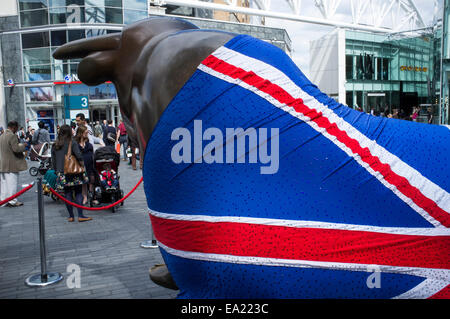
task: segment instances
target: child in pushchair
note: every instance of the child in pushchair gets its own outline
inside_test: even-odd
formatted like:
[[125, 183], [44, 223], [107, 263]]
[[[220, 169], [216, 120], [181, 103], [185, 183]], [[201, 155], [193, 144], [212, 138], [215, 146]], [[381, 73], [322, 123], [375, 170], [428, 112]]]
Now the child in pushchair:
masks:
[[[106, 146], [107, 147], [102, 147], [96, 150], [94, 154], [95, 170], [96, 170], [94, 194], [91, 198], [90, 203], [92, 207], [95, 200], [101, 203], [114, 203], [123, 197], [123, 192], [120, 188], [118, 169], [120, 161], [120, 156], [114, 148]], [[114, 213], [116, 206], [111, 208]], [[121, 205], [123, 205], [122, 201]]]
[[103, 188], [107, 190], [116, 190], [119, 185], [117, 175], [114, 169], [111, 168], [111, 164], [109, 162], [105, 162], [103, 165], [103, 169], [100, 173], [100, 183]]

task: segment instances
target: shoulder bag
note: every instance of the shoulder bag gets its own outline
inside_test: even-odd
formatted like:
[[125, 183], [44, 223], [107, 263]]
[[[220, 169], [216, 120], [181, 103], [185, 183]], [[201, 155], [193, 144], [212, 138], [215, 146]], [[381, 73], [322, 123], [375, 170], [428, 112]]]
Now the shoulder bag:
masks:
[[84, 165], [80, 164], [75, 156], [73, 156], [72, 151], [72, 143], [70, 140], [68, 151], [66, 155], [65, 154], [64, 169], [64, 174], [69, 174], [67, 175], [76, 174], [80, 174], [85, 172], [85, 170]]

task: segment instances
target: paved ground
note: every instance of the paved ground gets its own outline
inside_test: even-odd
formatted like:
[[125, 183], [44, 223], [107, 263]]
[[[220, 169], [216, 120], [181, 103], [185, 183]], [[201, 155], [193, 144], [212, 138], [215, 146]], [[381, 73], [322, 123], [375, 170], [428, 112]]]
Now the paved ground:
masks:
[[[150, 298], [165, 299], [174, 299], [178, 292], [158, 286], [149, 279], [148, 270], [153, 265], [163, 263], [159, 249], [145, 249], [140, 247], [140, 243], [151, 239], [150, 221], [146, 208], [146, 203], [142, 183], [136, 191], [114, 215], [111, 211], [90, 211], [85, 214], [94, 218], [92, 221], [81, 223], [76, 222], [71, 223], [67, 222], [68, 214], [64, 204], [53, 201], [50, 197], [44, 196], [48, 271], [59, 272], [64, 276], [63, 281], [48, 287], [32, 288], [25, 285], [24, 281], [30, 275], [40, 273], [40, 249], [36, 186], [19, 198], [25, 205], [15, 208], [0, 208], [0, 299], [21, 298], [64, 298], [101, 299], [105, 298], [142, 299]], [[127, 163], [122, 161], [120, 167], [121, 187], [126, 195], [141, 177], [141, 170], [133, 171]], [[67, 268], [73, 263], [80, 267], [81, 288], [68, 288], [68, 283], [72, 270]], [[31, 182], [34, 178], [26, 172], [21, 172], [19, 179], [19, 190], [22, 184]], [[36, 161], [28, 164], [36, 165]]]

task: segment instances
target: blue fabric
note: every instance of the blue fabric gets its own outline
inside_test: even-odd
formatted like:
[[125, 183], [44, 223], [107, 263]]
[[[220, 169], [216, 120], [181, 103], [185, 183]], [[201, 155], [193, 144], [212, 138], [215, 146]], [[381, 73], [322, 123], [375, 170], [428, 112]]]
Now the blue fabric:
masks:
[[[158, 212], [189, 215], [234, 216], [296, 220], [392, 227], [431, 227], [433, 226], [333, 143], [308, 125], [248, 90], [197, 70], [169, 105], [161, 117], [147, 145], [144, 166], [144, 185], [149, 208]], [[401, 294], [421, 282], [423, 278], [403, 275], [383, 274], [384, 289], [370, 291], [365, 284], [368, 273], [317, 269], [304, 269], [231, 264], [190, 260], [173, 256], [162, 250], [164, 259], [181, 290], [180, 297], [187, 298], [266, 298], [388, 298]], [[336, 102], [324, 94], [306, 78], [289, 57], [276, 47], [248, 36], [237, 36], [224, 46], [265, 62], [280, 70], [305, 91], [333, 109], [336, 114], [421, 173], [445, 190], [450, 190], [450, 131], [444, 127], [376, 117], [356, 111]], [[264, 175], [260, 173], [261, 163], [238, 163], [235, 152], [234, 163], [225, 164], [189, 163], [174, 163], [171, 157], [172, 148], [180, 141], [170, 139], [172, 132], [178, 128], [187, 128], [194, 137], [194, 120], [202, 120], [203, 131], [214, 126], [225, 133], [227, 128], [279, 129], [279, 168], [277, 173]], [[191, 150], [195, 146], [192, 137]]]

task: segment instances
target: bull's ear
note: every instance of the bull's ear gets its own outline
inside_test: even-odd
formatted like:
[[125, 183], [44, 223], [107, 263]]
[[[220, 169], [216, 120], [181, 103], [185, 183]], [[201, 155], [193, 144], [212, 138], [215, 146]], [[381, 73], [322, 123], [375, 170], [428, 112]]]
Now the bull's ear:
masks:
[[118, 49], [120, 47], [121, 37], [121, 32], [112, 34], [73, 41], [63, 45], [54, 51], [53, 56], [56, 59], [66, 59], [83, 58], [90, 54], [94, 52], [112, 50]]

